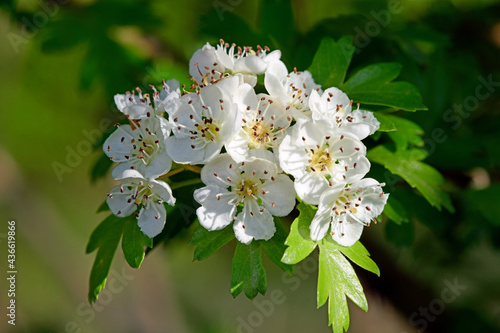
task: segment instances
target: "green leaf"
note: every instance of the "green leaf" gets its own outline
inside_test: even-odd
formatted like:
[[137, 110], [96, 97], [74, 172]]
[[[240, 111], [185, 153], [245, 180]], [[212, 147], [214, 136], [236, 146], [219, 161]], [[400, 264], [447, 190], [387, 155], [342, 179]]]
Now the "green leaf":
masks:
[[276, 231], [273, 237], [267, 241], [259, 241], [266, 254], [275, 264], [279, 266], [282, 270], [291, 275], [293, 271], [293, 265], [289, 265], [282, 262], [281, 259], [283, 256], [286, 249], [285, 240], [288, 234], [280, 219], [276, 216], [274, 219], [276, 227]]
[[393, 140], [396, 145], [396, 150], [406, 150], [410, 145], [418, 147], [424, 147], [424, 141], [422, 137], [424, 133], [423, 129], [415, 123], [409, 120], [400, 117], [394, 116], [387, 116], [395, 125], [398, 131], [388, 133], [389, 137]]
[[329, 325], [332, 325], [333, 333], [342, 333], [348, 330], [349, 326], [349, 314], [346, 296], [361, 308], [366, 311], [368, 310], [368, 304], [362, 287], [352, 266], [342, 254], [336, 245], [327, 241], [323, 241], [320, 246], [317, 300], [318, 307], [322, 306], [329, 299], [328, 305], [329, 315]]
[[295, 264], [306, 258], [316, 247], [317, 243], [310, 238], [310, 233], [309, 226], [316, 212], [317, 208], [311, 205], [301, 202], [297, 207], [301, 214], [296, 218], [292, 224], [290, 233], [284, 244], [288, 245], [288, 246], [281, 260], [283, 262], [287, 264]]
[[96, 301], [99, 293], [105, 286], [108, 273], [115, 253], [123, 231], [124, 222], [122, 218], [119, 218], [113, 215], [110, 215], [95, 229], [91, 235], [86, 251], [88, 253], [92, 252], [98, 249], [96, 257], [90, 274], [88, 300], [91, 304]]
[[356, 103], [387, 106], [408, 111], [424, 110], [428, 109], [422, 103], [421, 97], [417, 88], [413, 85], [407, 82], [392, 82], [400, 73], [402, 66], [396, 63], [381, 63], [368, 66], [360, 70], [341, 86], [341, 89]]
[[214, 231], [209, 231], [202, 226], [200, 224], [194, 231], [193, 235], [189, 242], [190, 244], [197, 245], [194, 254], [194, 260], [198, 260], [200, 261], [207, 258], [218, 250], [223, 246], [235, 238], [234, 231], [232, 225], [230, 225], [223, 229]]
[[243, 290], [248, 298], [252, 299], [256, 297], [258, 293], [265, 294], [267, 287], [267, 279], [265, 270], [262, 264], [262, 254], [261, 243], [253, 241], [248, 245], [238, 242], [235, 251], [232, 263], [231, 276], [231, 293], [233, 297], [238, 296]]
[[360, 241], [357, 241], [356, 243], [349, 247], [340, 246], [340, 245], [333, 243], [333, 245], [352, 261], [359, 266], [379, 276], [380, 276], [380, 271], [378, 267], [374, 261], [370, 257], [368, 250], [362, 245]]
[[139, 268], [145, 256], [145, 248], [146, 246], [151, 248], [153, 245], [153, 240], [145, 235], [141, 230], [137, 223], [137, 220], [134, 215], [127, 218], [123, 231], [122, 246], [123, 253], [128, 264], [133, 268]]
[[374, 115], [379, 122], [380, 122], [380, 126], [378, 130], [378, 131], [383, 132], [389, 132], [396, 131], [397, 129], [396, 125], [388, 115], [379, 112], [375, 112]]
[[401, 224], [409, 221], [407, 214], [406, 208], [398, 201], [391, 195], [390, 195], [387, 202], [383, 212], [387, 217], [395, 223], [397, 224]]
[[94, 182], [101, 178], [103, 178], [107, 173], [113, 164], [113, 162], [102, 152], [99, 156], [92, 168], [91, 171], [91, 181]]
[[417, 149], [413, 149], [406, 151], [401, 151], [391, 152], [387, 147], [380, 145], [370, 150], [367, 154], [368, 159], [382, 165], [392, 173], [400, 176], [412, 187], [418, 189], [430, 204], [440, 210], [443, 206], [449, 211], [453, 213], [454, 209], [452, 205], [450, 197], [439, 187], [446, 182], [441, 174], [434, 168], [426, 164], [418, 161], [426, 156], [425, 150]]
[[352, 36], [344, 36], [337, 42], [330, 38], [323, 38], [310, 66], [308, 70], [314, 78], [315, 82], [321, 84], [324, 90], [325, 89], [333, 86], [338, 87], [343, 83], [355, 48], [352, 44]]
[[98, 213], [106, 211], [109, 211], [109, 209], [106, 199], [99, 207], [96, 212]]

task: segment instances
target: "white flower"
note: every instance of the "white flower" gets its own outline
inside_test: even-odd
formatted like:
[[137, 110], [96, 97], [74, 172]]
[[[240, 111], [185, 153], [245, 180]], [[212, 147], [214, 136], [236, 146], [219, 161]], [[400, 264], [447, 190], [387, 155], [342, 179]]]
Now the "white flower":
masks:
[[[255, 51], [250, 47], [246, 46], [242, 48], [233, 43], [230, 45], [221, 39], [219, 45], [217, 45], [216, 53], [219, 61], [225, 68], [228, 71], [232, 74], [239, 73], [256, 75], [264, 73], [270, 63], [279, 60], [281, 56], [281, 51], [276, 50], [267, 55], [269, 49], [266, 45], [264, 49], [257, 45], [257, 51]], [[235, 53], [235, 48], [237, 48], [237, 52]]]
[[256, 157], [265, 158], [278, 164], [277, 158], [267, 149], [273, 149], [278, 147], [284, 136], [284, 132], [290, 125], [291, 119], [284, 107], [279, 101], [270, 98], [270, 96], [263, 94], [256, 95], [254, 90], [249, 84], [244, 84], [235, 92], [234, 100], [243, 115], [242, 124], [241, 128], [238, 132], [226, 146], [227, 151], [235, 161], [240, 162], [245, 161], [249, 161]]
[[318, 204], [321, 193], [325, 191], [331, 186], [341, 183], [346, 184], [360, 179], [370, 170], [370, 163], [365, 156], [366, 148], [355, 135], [348, 133], [341, 133], [332, 130], [327, 124], [314, 122], [309, 120], [299, 119], [291, 130], [291, 134], [287, 134], [279, 148], [279, 156], [281, 168], [287, 173], [293, 175], [295, 179], [294, 183], [297, 194], [308, 204]]
[[121, 163], [112, 170], [112, 177], [117, 178], [122, 178], [122, 173], [127, 170], [134, 169], [138, 171], [147, 178], [153, 178], [165, 174], [171, 169], [172, 159], [168, 156], [166, 146], [166, 139], [170, 134], [169, 124], [166, 119], [159, 117], [150, 117], [139, 119], [129, 119], [131, 125], [118, 125], [117, 129], [110, 135], [103, 145], [103, 149], [106, 155], [115, 162]]
[[[145, 179], [137, 170], [128, 170], [124, 173], [121, 185], [114, 187], [108, 195], [107, 203], [112, 213], [119, 217], [123, 217], [128, 216], [135, 212], [138, 220], [138, 224], [144, 234], [151, 238], [157, 235], [162, 231], [166, 221], [167, 213], [163, 203], [165, 202], [172, 206], [175, 204], [175, 199], [172, 195], [172, 192], [168, 184], [162, 181]], [[138, 214], [136, 211], [140, 206]]]
[[266, 89], [271, 96], [283, 103], [290, 111], [295, 119], [304, 118], [311, 119], [308, 101], [312, 91], [317, 91], [321, 92], [321, 86], [315, 83], [310, 72], [306, 71], [302, 72], [295, 71], [288, 73], [287, 69], [283, 62], [279, 61], [274, 61], [269, 66], [265, 74], [265, 85]]
[[217, 56], [215, 48], [208, 43], [201, 48], [197, 50], [193, 55], [190, 60], [189, 65], [189, 73], [198, 84], [202, 84], [206, 85], [211, 82], [216, 81], [223, 77], [225, 69], [219, 62]]
[[225, 93], [215, 85], [209, 85], [200, 90], [198, 93], [190, 93], [182, 96], [180, 102], [179, 106], [175, 111], [171, 113], [169, 119], [172, 125], [172, 129], [174, 136], [167, 138], [167, 149], [168, 153], [175, 162], [186, 164], [205, 164], [219, 154], [222, 146], [232, 138], [241, 125], [241, 113], [234, 107], [232, 99]]
[[234, 44], [230, 45], [222, 40], [216, 49], [208, 43], [201, 49], [199, 49], [195, 52], [190, 60], [189, 69], [190, 74], [199, 85], [207, 85], [211, 83], [216, 82], [226, 75], [230, 75], [243, 74], [243, 81], [255, 87], [257, 80], [256, 75], [264, 73], [270, 63], [278, 60], [281, 56], [281, 52], [277, 50], [267, 54], [269, 50], [266, 46], [263, 50], [259, 45], [256, 52], [250, 47], [238, 47]]
[[380, 124], [374, 116], [372, 112], [359, 110], [359, 104], [357, 110], [352, 111], [352, 102], [347, 95], [337, 88], [333, 87], [328, 89], [320, 96], [317, 92], [313, 91], [309, 99], [309, 105], [312, 112], [312, 119], [319, 122], [327, 122], [343, 131], [353, 133], [361, 140], [374, 133], [379, 128]]
[[[201, 173], [201, 179], [207, 186], [196, 190], [194, 194], [195, 200], [202, 205], [197, 211], [197, 216], [202, 226], [211, 231], [222, 229], [234, 221], [233, 228], [237, 239], [244, 244], [248, 244], [254, 239], [261, 239], [268, 240], [273, 236], [276, 230], [272, 215], [279, 216], [286, 216], [291, 212], [295, 204], [295, 194], [292, 181], [285, 175], [277, 173], [277, 165], [266, 160], [258, 159], [251, 162], [236, 163], [228, 154], [223, 154], [204, 166]], [[238, 206], [243, 206], [238, 214]]]
[[118, 94], [114, 96], [115, 103], [118, 109], [130, 119], [139, 119], [158, 115], [175, 107], [181, 95], [179, 83], [175, 78], [167, 81], [163, 81], [163, 85], [161, 90], [157, 91], [155, 87], [151, 86], [153, 90], [153, 104], [149, 94], [142, 94], [141, 89], [137, 88], [131, 92], [127, 92], [124, 94]]
[[384, 194], [381, 187], [385, 185], [384, 183], [380, 184], [375, 179], [367, 178], [349, 185], [336, 185], [330, 188], [321, 195], [318, 210], [312, 221], [310, 226], [311, 238], [316, 241], [324, 238], [330, 226], [333, 239], [341, 245], [346, 246], [352, 246], [360, 237], [364, 226], [369, 226], [371, 221], [376, 222], [375, 218], [381, 214], [388, 199], [388, 194]]

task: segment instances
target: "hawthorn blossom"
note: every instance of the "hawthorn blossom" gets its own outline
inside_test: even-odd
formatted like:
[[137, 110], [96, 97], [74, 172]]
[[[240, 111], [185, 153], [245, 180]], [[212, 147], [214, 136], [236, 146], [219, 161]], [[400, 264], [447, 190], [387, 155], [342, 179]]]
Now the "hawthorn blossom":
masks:
[[309, 99], [309, 105], [312, 112], [312, 118], [314, 121], [330, 123], [332, 127], [336, 127], [343, 131], [355, 134], [361, 140], [377, 131], [380, 125], [379, 121], [375, 118], [372, 112], [359, 110], [359, 104], [357, 109], [352, 112], [352, 100], [349, 100], [348, 96], [337, 88], [333, 87], [328, 89], [320, 96], [318, 92], [313, 91]]
[[[223, 229], [234, 221], [233, 229], [236, 237], [241, 243], [248, 244], [254, 239], [268, 240], [274, 235], [276, 228], [272, 216], [287, 216], [295, 206], [295, 192], [293, 188], [293, 183], [288, 176], [278, 173], [277, 165], [264, 159], [255, 159], [254, 161], [237, 163], [227, 154], [222, 154], [204, 166], [201, 172], [201, 179], [208, 186], [195, 190], [194, 195], [195, 200], [202, 206], [197, 209], [197, 216], [201, 225], [210, 231]], [[240, 206], [242, 211], [237, 212]]]
[[261, 94], [257, 95], [252, 87], [247, 84], [243, 84], [235, 94], [234, 100], [243, 116], [240, 130], [238, 132], [226, 146], [227, 151], [235, 161], [239, 162], [246, 161], [250, 161], [256, 157], [264, 158], [276, 163], [279, 163], [274, 154], [269, 151], [269, 149], [274, 150], [281, 142], [284, 136], [284, 131], [290, 126], [291, 118], [285, 108], [279, 101], [272, 99], [269, 95]]
[[250, 47], [246, 46], [242, 48], [233, 44], [229, 45], [220, 39], [220, 44], [215, 48], [208, 43], [194, 53], [189, 64], [189, 70], [190, 74], [197, 83], [202, 85], [206, 85], [211, 82], [217, 81], [224, 76], [224, 73], [234, 75], [239, 73], [243, 75], [244, 82], [248, 83], [254, 87], [257, 81], [256, 75], [264, 73], [270, 63], [279, 60], [281, 56], [281, 52], [277, 50], [267, 54], [269, 47], [262, 48], [257, 45], [257, 52]]
[[[175, 199], [172, 195], [172, 192], [168, 184], [162, 181], [144, 178], [137, 170], [128, 170], [123, 173], [123, 177], [121, 185], [116, 186], [108, 193], [107, 204], [113, 214], [119, 217], [124, 217], [135, 213], [141, 231], [147, 236], [151, 238], [159, 234], [163, 229], [166, 221], [167, 213], [163, 203], [165, 202], [172, 206], [175, 204]], [[139, 212], [136, 211], [140, 208]]]
[[185, 164], [205, 164], [219, 154], [223, 145], [230, 140], [241, 126], [241, 114], [233, 105], [232, 99], [225, 92], [215, 85], [211, 85], [205, 87], [196, 93], [190, 93], [182, 96], [179, 104], [176, 110], [169, 114], [169, 119], [172, 125], [172, 129], [174, 136], [167, 138], [167, 149], [168, 153], [175, 162]]
[[175, 78], [167, 81], [163, 80], [163, 86], [159, 92], [154, 86], [151, 86], [153, 93], [152, 100], [150, 94], [143, 94], [140, 88], [137, 88], [131, 92], [127, 92], [124, 94], [118, 94], [114, 96], [115, 103], [118, 109], [129, 118], [133, 119], [137, 119], [149, 117], [153, 115], [160, 115], [164, 112], [174, 108], [181, 95], [179, 83]]
[[308, 101], [312, 91], [321, 92], [321, 86], [315, 83], [310, 72], [306, 71], [300, 72], [295, 69], [290, 74], [282, 61], [273, 61], [268, 67], [265, 73], [265, 85], [266, 89], [271, 96], [278, 100], [289, 109], [295, 119], [303, 118], [310, 119], [311, 115]]
[[372, 221], [377, 222], [375, 218], [381, 214], [387, 201], [389, 194], [384, 194], [381, 187], [386, 185], [384, 183], [380, 184], [375, 179], [367, 178], [348, 185], [338, 184], [327, 189], [320, 197], [318, 210], [315, 215], [310, 225], [311, 239], [316, 240], [320, 240], [324, 238], [330, 226], [330, 233], [335, 241], [344, 246], [351, 246], [360, 238], [364, 226], [369, 226]]
[[281, 168], [287, 173], [293, 175], [295, 179], [294, 183], [295, 189], [299, 197], [309, 204], [318, 204], [321, 193], [333, 185], [350, 183], [362, 178], [370, 170], [370, 163], [365, 156], [366, 148], [355, 135], [348, 133], [341, 133], [330, 128], [327, 124], [314, 122], [309, 120], [299, 119], [292, 129], [290, 134], [286, 135], [279, 148], [279, 156]]
[[117, 128], [108, 138], [104, 143], [103, 148], [104, 152], [112, 161], [120, 163], [112, 170], [112, 178], [122, 178], [122, 173], [130, 169], [136, 170], [142, 174], [147, 178], [152, 178], [157, 177], [166, 173], [171, 169], [172, 161], [167, 152], [166, 139], [170, 134], [170, 127], [166, 119], [162, 117], [151, 117], [136, 119], [129, 119], [131, 125], [121, 125], [117, 124]]

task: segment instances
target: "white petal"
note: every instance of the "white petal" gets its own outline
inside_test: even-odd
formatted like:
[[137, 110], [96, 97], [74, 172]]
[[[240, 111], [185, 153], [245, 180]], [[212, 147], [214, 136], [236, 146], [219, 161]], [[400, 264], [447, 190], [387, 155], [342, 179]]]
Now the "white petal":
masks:
[[[144, 175], [139, 171], [135, 169], [134, 165], [135, 164], [129, 161], [128, 161], [126, 162], [122, 162], [117, 165], [111, 172], [111, 176], [116, 180], [127, 178], [129, 178], [130, 177], [126, 174], [130, 171], [133, 171], [138, 173], [141, 176], [135, 177], [137, 178], [139, 177], [144, 178]], [[134, 169], [130, 168], [134, 167]]]
[[[264, 61], [270, 64], [280, 60], [281, 56], [281, 51], [279, 50], [275, 50], [265, 56], [263, 59], [264, 59]], [[286, 73], [285, 74], [286, 76]]]
[[[205, 184], [218, 186], [224, 188], [228, 188], [228, 183], [239, 182], [239, 171], [237, 163], [227, 154], [221, 154], [208, 163], [202, 168], [201, 175], [201, 179]], [[232, 179], [228, 182], [227, 178]]]
[[315, 173], [306, 173], [301, 177], [295, 179], [294, 186], [298, 196], [305, 202], [314, 205], [318, 205], [320, 196], [323, 192], [328, 189], [329, 185], [325, 177], [318, 175]]
[[[246, 83], [253, 87], [255, 87], [257, 83], [258, 80], [256, 75], [248, 74], [243, 74], [242, 76], [243, 78], [243, 83]], [[234, 75], [242, 75], [238, 73]]]
[[235, 61], [234, 71], [236, 72], [248, 74], [263, 74], [267, 68], [268, 64], [260, 58], [255, 55], [249, 55], [239, 59]]
[[[271, 74], [275, 76], [276, 78], [280, 80], [284, 78], [288, 75], [288, 71], [285, 64], [282, 61], [278, 60], [276, 61], [270, 61], [267, 69], [265, 74]], [[272, 55], [270, 53], [270, 55], [268, 57]], [[271, 59], [267, 59], [265, 60], [269, 60]]]
[[[224, 72], [225, 68], [220, 64], [216, 55], [215, 49], [207, 43], [202, 49], [199, 49], [195, 52], [190, 60], [189, 67], [189, 74], [199, 83], [203, 83], [202, 79], [209, 73], [214, 69], [218, 72]], [[216, 66], [212, 65], [217, 62]], [[208, 67], [208, 70], [205, 68]]]
[[[259, 188], [269, 193], [260, 196], [264, 199], [263, 204], [269, 211], [272, 215], [279, 216], [286, 216], [294, 209], [296, 194], [294, 188], [294, 184], [288, 176], [281, 174], [275, 177], [275, 181], [267, 181]], [[274, 203], [274, 208], [272, 204], [272, 203]]]
[[251, 110], [256, 108], [258, 103], [257, 96], [254, 90], [250, 85], [245, 83], [238, 88], [234, 94], [233, 97], [234, 102], [238, 104], [241, 109], [242, 107], [245, 111], [248, 106], [250, 106]]
[[330, 208], [326, 207], [323, 207], [318, 209], [311, 223], [310, 228], [310, 235], [311, 239], [316, 241], [320, 240], [324, 238], [330, 226], [331, 218], [330, 212]]
[[361, 140], [370, 135], [374, 133], [378, 130], [380, 126], [380, 122], [376, 119], [372, 112], [359, 110], [355, 110], [350, 114], [354, 118], [352, 123], [346, 122], [343, 123], [341, 128], [348, 127], [347, 131], [350, 131], [354, 134]]
[[227, 191], [216, 186], [208, 186], [195, 190], [194, 195], [194, 199], [203, 206], [198, 208], [196, 212], [200, 223], [203, 227], [210, 231], [223, 229], [232, 222], [236, 212], [236, 205], [227, 203], [229, 196], [222, 196], [219, 201], [218, 196], [223, 193], [228, 193]]
[[166, 182], [159, 180], [151, 180], [149, 184], [153, 186], [151, 189], [152, 192], [157, 195], [165, 202], [172, 206], [175, 204], [176, 200], [173, 196], [172, 191], [170, 187]]
[[193, 141], [189, 138], [178, 138], [174, 136], [170, 136], [166, 141], [166, 147], [168, 155], [177, 163], [186, 164], [197, 164], [204, 160], [204, 149], [193, 149], [191, 146]]
[[347, 222], [340, 223], [333, 223], [332, 228], [335, 224], [335, 227], [331, 229], [333, 233], [332, 237], [336, 242], [343, 246], [350, 246], [360, 239], [364, 227], [361, 223], [355, 222], [351, 223]]
[[254, 200], [246, 202], [242, 212], [238, 214], [237, 218], [233, 226], [236, 238], [241, 242], [248, 245], [252, 239], [261, 240], [259, 239], [268, 240], [275, 234], [276, 229], [272, 215], [266, 210], [260, 212], [257, 204]]
[[120, 125], [106, 140], [103, 145], [103, 150], [106, 155], [111, 158], [112, 157], [113, 161], [118, 162], [127, 161], [127, 158], [124, 156], [128, 156], [131, 154], [132, 146], [131, 140], [135, 139], [136, 135], [132, 130], [130, 125]]
[[164, 227], [166, 220], [167, 214], [165, 208], [163, 204], [154, 203], [150, 203], [140, 210], [138, 218], [138, 224], [142, 232], [148, 237], [152, 238], [161, 233]]
[[165, 174], [170, 170], [172, 164], [172, 160], [168, 155], [165, 148], [157, 152], [151, 160], [150, 165], [146, 166], [144, 174], [145, 178], [155, 178]]
[[282, 103], [287, 104], [291, 101], [287, 93], [285, 88], [283, 86], [280, 79], [275, 75], [271, 73], [267, 73], [266, 72], [264, 81], [266, 90], [268, 91], [269, 95], [281, 101]]
[[253, 161], [247, 162], [242, 166], [240, 168], [245, 175], [246, 173], [246, 178], [252, 178], [258, 180], [271, 180], [271, 177], [276, 176], [277, 172], [277, 165], [265, 159], [255, 158]]
[[287, 173], [292, 174], [295, 178], [303, 174], [308, 159], [305, 153], [304, 149], [299, 148], [296, 146], [291, 144], [291, 135], [286, 135], [279, 147], [279, 159], [281, 168]]
[[236, 91], [243, 83], [243, 78], [240, 76], [228, 76], [230, 77], [225, 77], [219, 80], [215, 85], [229, 96], [232, 96]]
[[[117, 216], [122, 217], [127, 216], [133, 213], [137, 208], [134, 201], [128, 202], [131, 198], [134, 193], [126, 184], [122, 184], [113, 188], [109, 193], [109, 195], [106, 200], [108, 206], [113, 214]], [[121, 190], [123, 187], [123, 193]]]

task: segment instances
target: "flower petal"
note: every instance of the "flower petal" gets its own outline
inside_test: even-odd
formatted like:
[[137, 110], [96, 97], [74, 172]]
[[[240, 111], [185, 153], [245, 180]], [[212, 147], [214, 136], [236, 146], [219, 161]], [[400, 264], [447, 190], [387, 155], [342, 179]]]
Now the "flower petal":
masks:
[[255, 200], [246, 202], [242, 212], [238, 214], [235, 222], [233, 228], [234, 229], [236, 238], [241, 242], [248, 245], [253, 239], [260, 240], [260, 239], [269, 240], [275, 233], [276, 229], [272, 215], [266, 210], [260, 212], [257, 204]]
[[110, 192], [106, 200], [108, 206], [113, 214], [117, 216], [122, 217], [127, 216], [133, 213], [136, 209], [135, 201], [132, 199], [132, 195], [135, 193], [132, 187], [126, 184], [122, 184], [113, 188]]
[[362, 233], [364, 228], [363, 224], [354, 221], [353, 223], [348, 222], [336, 223], [332, 224], [332, 232], [335, 232], [332, 236], [333, 240], [334, 240], [338, 243], [343, 246], [350, 246], [360, 239]]
[[152, 238], [161, 233], [164, 227], [166, 221], [167, 215], [166, 209], [163, 204], [154, 203], [150, 203], [145, 206], [140, 210], [138, 218], [138, 224], [142, 232], [148, 237]]
[[275, 181], [267, 181], [259, 188], [267, 192], [265, 195], [261, 195], [262, 201], [266, 209], [268, 209], [271, 214], [277, 216], [286, 216], [294, 209], [296, 195], [293, 182], [288, 176], [281, 174], [275, 177]]
[[223, 229], [232, 222], [236, 212], [236, 205], [228, 203], [228, 196], [221, 197], [221, 199], [218, 199], [220, 194], [229, 193], [228, 191], [216, 186], [211, 185], [195, 190], [194, 195], [194, 199], [203, 206], [198, 208], [196, 212], [200, 223], [203, 227], [210, 231]]

